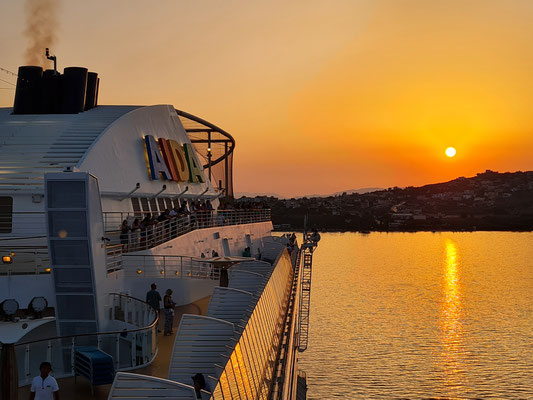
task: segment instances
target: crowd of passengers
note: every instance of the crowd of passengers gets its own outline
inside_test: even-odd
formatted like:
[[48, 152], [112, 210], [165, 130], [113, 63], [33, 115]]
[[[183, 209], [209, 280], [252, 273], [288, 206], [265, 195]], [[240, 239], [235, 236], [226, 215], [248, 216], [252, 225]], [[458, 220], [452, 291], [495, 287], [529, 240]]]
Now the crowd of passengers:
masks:
[[143, 214], [145, 218], [124, 219], [120, 227], [120, 242], [124, 251], [134, 251], [146, 249], [178, 236], [183, 233], [199, 228], [203, 228], [247, 222], [244, 216], [229, 212], [236, 210], [249, 210], [264, 209], [263, 204], [252, 202], [220, 202], [216, 213], [210, 201], [190, 201], [190, 205], [185, 201], [171, 209], [166, 209], [157, 216], [149, 212]]

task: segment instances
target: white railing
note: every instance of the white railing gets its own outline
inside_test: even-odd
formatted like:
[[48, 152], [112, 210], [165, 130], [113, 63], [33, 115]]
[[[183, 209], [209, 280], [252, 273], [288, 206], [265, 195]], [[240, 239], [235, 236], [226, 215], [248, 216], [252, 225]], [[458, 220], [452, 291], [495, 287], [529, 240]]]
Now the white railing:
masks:
[[139, 255], [127, 254], [122, 256], [122, 266], [125, 276], [130, 277], [171, 278], [181, 278], [220, 280], [220, 270], [209, 263], [190, 256], [146, 255]]
[[[122, 223], [125, 219], [130, 227], [136, 218], [141, 222], [150, 213], [140, 212], [103, 212], [105, 232], [105, 237], [109, 239], [106, 243], [106, 262], [108, 273], [122, 268], [122, 253], [130, 253], [152, 248], [194, 230], [215, 227], [263, 222], [271, 221], [271, 209], [248, 209], [244, 210], [230, 210], [200, 211], [194, 212], [189, 215], [180, 215], [159, 221], [154, 217], [149, 222], [142, 225], [139, 229], [122, 234], [120, 228]], [[0, 275], [50, 273], [50, 262], [47, 246], [23, 246], [21, 240], [28, 239], [33, 236], [21, 236], [16, 241], [12, 240], [5, 240], [0, 247], [0, 257], [15, 252], [12, 264], [0, 264]], [[26, 221], [21, 228], [15, 230], [31, 235], [31, 227], [44, 225], [45, 212], [30, 212], [13, 214], [14, 229], [17, 220]], [[47, 237], [41, 235], [38, 239], [44, 241]]]
[[40, 236], [46, 235], [45, 213], [42, 211], [17, 211], [10, 214], [3, 213], [0, 217], [0, 239], [6, 236], [13, 237], [11, 236], [17, 237]]
[[[255, 210], [232, 210], [200, 211], [187, 215], [180, 215], [173, 217], [154, 216], [147, 222], [145, 216], [151, 217], [152, 213], [144, 212], [135, 213], [127, 212], [103, 212], [106, 237], [110, 239], [110, 244], [121, 244], [123, 253], [133, 252], [154, 247], [193, 230], [223, 226], [245, 224], [270, 221], [271, 216], [270, 209], [257, 209]], [[137, 229], [121, 233], [121, 226], [124, 220], [130, 229], [136, 219], [141, 226]]]
[[111, 305], [109, 309], [109, 318], [113, 331], [51, 338], [17, 344], [15, 348], [19, 373], [19, 386], [23, 386], [31, 383], [32, 377], [38, 375], [41, 361], [49, 361], [53, 365], [55, 378], [62, 378], [74, 375], [74, 357], [77, 346], [94, 346], [112, 356], [116, 371], [125, 371], [144, 367], [150, 364], [157, 354], [157, 328], [159, 317], [156, 311], [143, 301], [126, 295], [111, 293], [110, 297]]

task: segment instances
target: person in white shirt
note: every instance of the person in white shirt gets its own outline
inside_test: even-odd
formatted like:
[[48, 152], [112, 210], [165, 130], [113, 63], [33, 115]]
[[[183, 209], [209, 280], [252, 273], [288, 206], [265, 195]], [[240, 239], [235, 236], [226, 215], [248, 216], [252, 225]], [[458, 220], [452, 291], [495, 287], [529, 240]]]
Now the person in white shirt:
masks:
[[45, 361], [41, 363], [40, 368], [40, 375], [33, 378], [31, 387], [30, 400], [59, 400], [59, 388], [57, 382], [54, 377], [49, 375], [52, 370], [51, 364]]

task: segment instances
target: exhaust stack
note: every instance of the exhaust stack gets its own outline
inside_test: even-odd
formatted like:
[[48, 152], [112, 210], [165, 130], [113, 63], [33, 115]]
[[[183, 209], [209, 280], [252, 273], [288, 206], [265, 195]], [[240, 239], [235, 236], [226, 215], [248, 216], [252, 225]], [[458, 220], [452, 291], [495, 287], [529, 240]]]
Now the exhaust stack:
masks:
[[47, 59], [53, 61], [54, 65], [53, 69], [45, 70], [37, 66], [23, 66], [19, 67], [13, 110], [13, 114], [74, 114], [89, 110], [97, 106], [99, 87], [99, 81], [98, 74], [81, 67], [65, 67], [63, 75], [57, 71], [57, 57], [50, 54], [50, 49], [46, 48], [45, 55]]
[[54, 75], [58, 75], [57, 66], [57, 59], [55, 55], [51, 56], [50, 55], [49, 48], [46, 48], [45, 53], [45, 55], [48, 60], [52, 60], [54, 64]]

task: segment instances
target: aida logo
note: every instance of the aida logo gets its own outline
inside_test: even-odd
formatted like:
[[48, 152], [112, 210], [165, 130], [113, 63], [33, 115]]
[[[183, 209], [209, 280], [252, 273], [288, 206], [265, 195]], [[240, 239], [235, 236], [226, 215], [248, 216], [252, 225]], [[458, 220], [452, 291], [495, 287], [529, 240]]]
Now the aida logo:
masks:
[[150, 176], [153, 181], [158, 179], [179, 182], [204, 183], [203, 173], [195, 155], [192, 145], [187, 143], [182, 146], [174, 140], [161, 138], [157, 140], [151, 135], [146, 135], [143, 140], [148, 167]]

